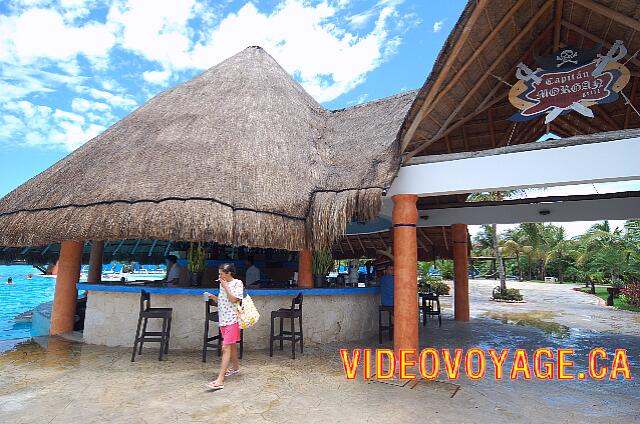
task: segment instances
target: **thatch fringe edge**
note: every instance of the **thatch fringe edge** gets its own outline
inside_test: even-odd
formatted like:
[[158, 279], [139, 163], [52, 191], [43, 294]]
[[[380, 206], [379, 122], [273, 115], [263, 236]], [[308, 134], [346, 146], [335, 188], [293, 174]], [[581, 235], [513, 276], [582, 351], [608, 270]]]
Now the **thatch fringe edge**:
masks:
[[[293, 217], [273, 212], [264, 212], [232, 207], [207, 200], [168, 200], [160, 202], [133, 202], [105, 203], [88, 206], [59, 208], [55, 210], [21, 211], [5, 214], [0, 219], [0, 246], [34, 246], [58, 242], [62, 240], [100, 240], [153, 239], [183, 241], [213, 241], [223, 244], [292, 250], [307, 248], [316, 249], [331, 246], [338, 236], [342, 235], [347, 224], [353, 220], [367, 220], [375, 218], [381, 207], [382, 188], [368, 188], [334, 191], [318, 191], [312, 197], [306, 217]], [[166, 226], [165, 222], [173, 222], [171, 227]]]

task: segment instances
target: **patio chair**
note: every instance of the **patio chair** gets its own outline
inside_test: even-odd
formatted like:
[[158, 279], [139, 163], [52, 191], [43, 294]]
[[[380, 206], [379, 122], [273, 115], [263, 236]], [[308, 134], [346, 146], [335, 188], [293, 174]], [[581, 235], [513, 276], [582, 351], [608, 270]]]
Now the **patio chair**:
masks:
[[441, 309], [439, 299], [439, 295], [434, 293], [420, 293], [421, 305], [418, 307], [422, 315], [423, 322], [423, 326], [426, 326], [426, 321], [428, 317], [433, 316], [438, 316], [439, 328], [442, 324], [441, 315]]
[[[270, 357], [273, 357], [273, 344], [275, 340], [279, 340], [280, 344], [280, 350], [283, 350], [283, 341], [287, 340], [292, 342], [292, 359], [295, 359], [295, 345], [298, 340], [300, 343], [300, 353], [303, 353], [303, 336], [302, 313], [303, 294], [300, 292], [296, 297], [292, 299], [291, 308], [282, 308], [271, 312], [270, 345]], [[280, 319], [279, 332], [278, 334], [274, 334], [275, 319]], [[290, 320], [290, 330], [283, 330], [284, 319]], [[295, 331], [295, 319], [297, 318], [299, 322], [299, 331]]]
[[[389, 340], [393, 340], [394, 325], [393, 321], [394, 313], [394, 307], [385, 305], [379, 305], [379, 329], [378, 327], [379, 342], [381, 345], [383, 336], [383, 331], [388, 331]], [[387, 314], [387, 325], [383, 325], [383, 314], [385, 311]]]
[[[168, 354], [171, 327], [172, 313], [172, 308], [155, 308], [151, 307], [150, 298], [150, 294], [144, 290], [141, 290], [140, 301], [140, 309], [133, 349], [132, 353], [131, 362], [135, 361], [136, 350], [141, 355], [144, 342], [160, 342], [159, 359], [161, 362], [164, 354]], [[162, 326], [161, 331], [147, 331], [147, 324], [149, 319], [162, 319]]]

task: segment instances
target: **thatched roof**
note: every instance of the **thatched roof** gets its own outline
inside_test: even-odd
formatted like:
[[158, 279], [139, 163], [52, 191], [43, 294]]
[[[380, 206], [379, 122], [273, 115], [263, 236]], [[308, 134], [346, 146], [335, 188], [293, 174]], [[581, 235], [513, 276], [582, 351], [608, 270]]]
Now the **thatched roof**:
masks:
[[[332, 254], [335, 259], [370, 258], [374, 258], [380, 256], [384, 252], [392, 253], [392, 230], [387, 230], [374, 233], [360, 234], [350, 234], [339, 238], [332, 248]], [[418, 227], [416, 231], [417, 245], [417, 256], [419, 261], [432, 261], [436, 259], [453, 259], [453, 247], [452, 230], [450, 226], [436, 226], [432, 227]]]
[[381, 194], [390, 184], [399, 167], [398, 131], [416, 92], [411, 92], [337, 111], [325, 110], [260, 47], [250, 47], [185, 83], [163, 92], [44, 172], [33, 178], [0, 200], [0, 245], [11, 246], [41, 245], [62, 240], [94, 240], [157, 239], [184, 241], [213, 241], [224, 244], [280, 248], [292, 250], [330, 245], [350, 220], [368, 220], [377, 215], [381, 204]]
[[600, 45], [602, 55], [618, 40], [622, 40], [629, 51], [622, 61], [631, 71], [632, 79], [623, 91], [636, 107], [640, 88], [640, 58], [634, 55], [640, 48], [640, 3], [636, 0], [506, 0], [502, 1], [470, 0], [442, 49], [427, 80], [421, 88], [402, 128], [403, 151], [406, 157], [482, 150], [537, 141], [547, 130], [563, 137], [640, 127], [640, 118], [623, 99], [593, 107], [595, 117], [590, 119], [576, 113], [560, 116], [547, 127], [542, 116], [527, 122], [512, 123], [507, 119], [517, 111], [508, 101], [508, 90], [517, 80], [515, 74], [516, 66], [520, 61], [535, 68], [535, 57], [549, 54], [567, 46], [589, 48]]

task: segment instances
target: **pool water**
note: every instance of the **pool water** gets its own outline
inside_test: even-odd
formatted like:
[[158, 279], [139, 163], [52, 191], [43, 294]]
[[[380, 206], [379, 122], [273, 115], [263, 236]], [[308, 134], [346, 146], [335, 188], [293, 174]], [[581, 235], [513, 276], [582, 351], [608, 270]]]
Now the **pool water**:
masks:
[[[45, 302], [52, 301], [54, 296], [55, 278], [40, 276], [40, 271], [29, 265], [0, 265], [0, 340], [18, 339], [31, 337], [31, 322], [25, 322], [16, 323], [14, 319], [17, 315], [30, 310]], [[9, 285], [5, 284], [10, 276], [15, 284]], [[28, 273], [33, 275], [31, 280], [27, 279]]]

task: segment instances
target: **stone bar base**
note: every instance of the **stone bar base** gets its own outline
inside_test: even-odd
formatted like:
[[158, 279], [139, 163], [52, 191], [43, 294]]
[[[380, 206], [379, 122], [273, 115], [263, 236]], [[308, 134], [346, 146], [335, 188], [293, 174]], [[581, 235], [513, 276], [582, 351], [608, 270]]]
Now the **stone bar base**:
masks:
[[[377, 334], [377, 323], [379, 299], [379, 291], [374, 293], [314, 295], [305, 296], [303, 302], [303, 327], [305, 344], [360, 340], [372, 337]], [[133, 346], [139, 310], [139, 293], [97, 291], [89, 291], [84, 330], [84, 343], [112, 346]], [[170, 348], [175, 349], [202, 349], [203, 338], [205, 306], [201, 296], [173, 294], [169, 295], [151, 294], [151, 307], [172, 307], [173, 311]], [[269, 347], [270, 315], [271, 311], [281, 308], [290, 308], [292, 296], [251, 296], [261, 315], [259, 322], [253, 327], [244, 331], [244, 348], [251, 350], [265, 349]], [[148, 331], [159, 331], [161, 320], [149, 320]], [[289, 320], [285, 320], [285, 329], [288, 329]], [[278, 331], [278, 320], [274, 330]], [[210, 331], [217, 331], [214, 326]]]

